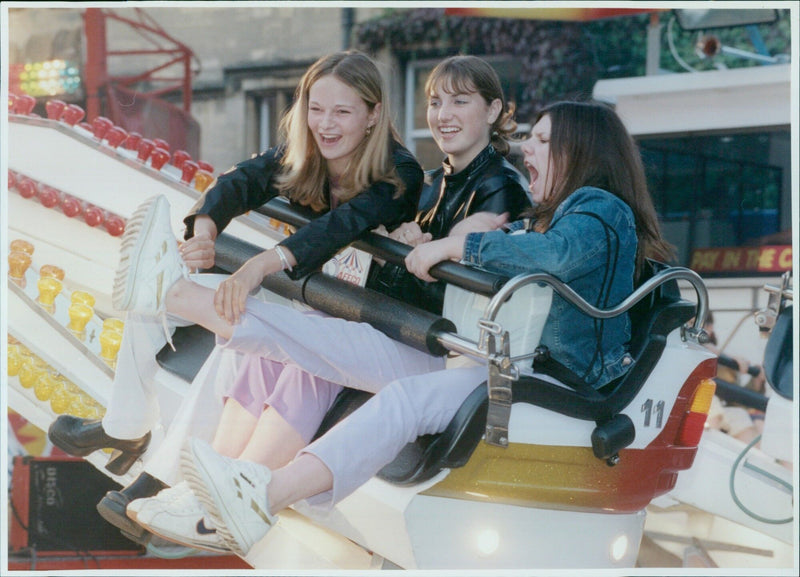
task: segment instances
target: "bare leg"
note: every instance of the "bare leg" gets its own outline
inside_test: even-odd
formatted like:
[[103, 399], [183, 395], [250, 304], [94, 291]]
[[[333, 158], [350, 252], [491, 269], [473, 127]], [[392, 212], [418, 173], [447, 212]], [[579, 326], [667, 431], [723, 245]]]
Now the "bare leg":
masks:
[[200, 325], [223, 338], [228, 339], [233, 335], [233, 326], [217, 315], [214, 306], [214, 290], [191, 281], [182, 277], [174, 283], [167, 293], [166, 302], [166, 308], [169, 313], [174, 314], [186, 320]]
[[238, 458], [258, 463], [272, 469], [277, 469], [288, 464], [306, 444], [300, 434], [275, 410], [268, 407], [262, 413], [254, 431], [244, 449]]
[[234, 458], [240, 455], [247, 445], [258, 424], [258, 419], [234, 399], [228, 398], [225, 404], [212, 444], [213, 448], [222, 455]]
[[333, 486], [333, 474], [321, 460], [311, 453], [303, 453], [286, 466], [272, 472], [272, 477], [268, 487], [269, 512], [274, 515], [287, 507], [303, 499], [331, 490]]

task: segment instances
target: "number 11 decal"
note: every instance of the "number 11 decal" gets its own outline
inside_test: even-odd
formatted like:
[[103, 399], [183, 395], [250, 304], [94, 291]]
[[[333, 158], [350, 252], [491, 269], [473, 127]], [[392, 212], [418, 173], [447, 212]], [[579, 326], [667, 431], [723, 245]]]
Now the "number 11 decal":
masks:
[[644, 422], [644, 427], [649, 427], [652, 413], [655, 412], [655, 428], [661, 428], [663, 423], [663, 416], [665, 403], [662, 399], [655, 403], [655, 410], [653, 410], [653, 399], [648, 399], [643, 403], [641, 411], [645, 413]]

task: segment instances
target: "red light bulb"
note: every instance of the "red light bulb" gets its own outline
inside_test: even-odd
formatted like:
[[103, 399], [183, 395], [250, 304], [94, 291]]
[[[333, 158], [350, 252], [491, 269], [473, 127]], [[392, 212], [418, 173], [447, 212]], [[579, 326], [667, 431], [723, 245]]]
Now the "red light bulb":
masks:
[[142, 162], [146, 162], [155, 148], [155, 146], [152, 140], [144, 138], [142, 138], [139, 143], [137, 149], [137, 156], [138, 160]]
[[213, 176], [214, 171], [214, 167], [210, 164], [207, 162], [202, 161], [198, 161], [199, 168], [202, 170], [212, 174]]
[[85, 116], [85, 111], [81, 107], [74, 104], [69, 104], [71, 105], [67, 105], [63, 112], [62, 117], [63, 121], [70, 126], [74, 126], [80, 122]]
[[56, 121], [60, 120], [63, 113], [66, 107], [66, 103], [60, 100], [48, 100], [45, 106], [47, 117], [52, 120]]
[[84, 219], [89, 226], [95, 227], [103, 223], [104, 219], [104, 215], [102, 209], [95, 206], [87, 207], [84, 213]]
[[114, 126], [112, 121], [105, 117], [100, 116], [93, 119], [91, 123], [92, 131], [93, 134], [96, 139], [101, 141], [111, 128]]
[[154, 138], [153, 141], [156, 148], [159, 148], [168, 151], [170, 151], [170, 146], [166, 140], [159, 138]]
[[76, 198], [65, 194], [61, 202], [61, 209], [64, 214], [69, 217], [74, 217], [80, 214], [82, 210], [82, 206], [80, 201]]
[[36, 100], [34, 97], [27, 94], [22, 95], [17, 97], [15, 104], [15, 110], [16, 114], [23, 115], [30, 115], [33, 111], [36, 104]]
[[187, 151], [183, 150], [176, 150], [173, 154], [171, 162], [172, 165], [180, 169], [185, 161], [191, 160], [191, 155]]
[[60, 199], [60, 195], [59, 191], [49, 186], [44, 185], [41, 188], [39, 195], [39, 200], [42, 205], [48, 208], [52, 208], [59, 204]]
[[199, 165], [195, 162], [190, 160], [186, 160], [182, 165], [181, 170], [182, 174], [181, 178], [181, 182], [188, 184], [190, 183], [199, 169]]
[[18, 181], [17, 185], [17, 189], [22, 197], [28, 199], [32, 198], [37, 195], [38, 192], [37, 187], [35, 182], [28, 178], [23, 177]]
[[150, 159], [151, 167], [156, 170], [160, 170], [168, 161], [170, 157], [169, 152], [161, 148], [156, 147], [151, 154]]
[[106, 133], [105, 138], [107, 142], [110, 147], [115, 148], [119, 147], [128, 138], [128, 134], [125, 130], [118, 126], [114, 126]]
[[110, 234], [115, 237], [120, 236], [124, 233], [125, 224], [122, 218], [115, 215], [110, 215], [106, 220], [104, 224], [105, 227]]
[[124, 142], [124, 147], [129, 150], [136, 151], [142, 138], [141, 134], [134, 132], [130, 132], [127, 139]]

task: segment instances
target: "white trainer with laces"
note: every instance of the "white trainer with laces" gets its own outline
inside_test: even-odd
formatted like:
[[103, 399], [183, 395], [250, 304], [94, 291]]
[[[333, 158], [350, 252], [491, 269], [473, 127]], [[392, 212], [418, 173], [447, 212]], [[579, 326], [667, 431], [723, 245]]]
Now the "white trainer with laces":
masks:
[[160, 316], [168, 342], [172, 345], [169, 328], [167, 324], [165, 303], [167, 292], [177, 280], [183, 277], [188, 278], [188, 269], [179, 253], [177, 240], [171, 228], [169, 203], [164, 195], [157, 195], [147, 200], [138, 207], [126, 224], [125, 231], [121, 241], [120, 256], [112, 294], [112, 303], [116, 309]]
[[113, 304], [116, 309], [154, 314], [163, 311], [165, 297], [168, 290], [177, 279], [184, 275], [186, 268], [178, 251], [177, 239], [173, 233], [170, 221], [170, 207], [165, 195], [157, 195], [147, 200], [138, 207], [126, 224], [125, 232], [121, 240], [120, 259], [116, 274], [112, 297]]
[[137, 522], [152, 533], [170, 541], [195, 548], [215, 552], [230, 553], [230, 549], [220, 537], [213, 522], [191, 489], [174, 499], [158, 501], [151, 499], [145, 508], [140, 509], [137, 518]]
[[198, 439], [190, 439], [188, 447], [182, 452], [181, 461], [184, 476], [216, 524], [217, 532], [232, 551], [241, 557], [245, 557], [255, 543], [262, 539], [277, 522], [277, 518], [269, 513], [267, 491], [272, 472], [266, 467], [247, 461], [233, 459], [219, 455], [208, 443]]
[[186, 481], [182, 481], [172, 487], [168, 487], [151, 497], [136, 499], [129, 503], [126, 509], [126, 515], [132, 520], [137, 521], [141, 513], [151, 507], [155, 507], [162, 508], [169, 503], [182, 497], [187, 493], [191, 493], [191, 489], [189, 485]]

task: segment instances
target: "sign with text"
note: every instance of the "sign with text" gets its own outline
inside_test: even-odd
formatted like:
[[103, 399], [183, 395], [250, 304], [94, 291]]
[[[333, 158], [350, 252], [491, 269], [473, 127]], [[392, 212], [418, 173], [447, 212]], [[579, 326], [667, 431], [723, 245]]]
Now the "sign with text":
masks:
[[766, 245], [753, 247], [726, 247], [695, 249], [692, 253], [689, 268], [699, 273], [780, 273], [792, 269], [792, 245]]

